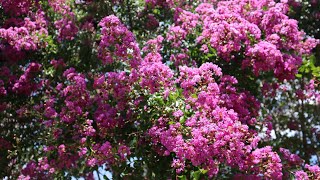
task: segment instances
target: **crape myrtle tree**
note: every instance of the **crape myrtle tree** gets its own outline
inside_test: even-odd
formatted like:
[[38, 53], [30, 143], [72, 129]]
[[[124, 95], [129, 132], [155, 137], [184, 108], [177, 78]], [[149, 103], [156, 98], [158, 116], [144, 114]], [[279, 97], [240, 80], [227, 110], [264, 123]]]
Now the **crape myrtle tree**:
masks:
[[[309, 161], [319, 153], [319, 120], [317, 114], [320, 101], [318, 71], [313, 49], [320, 43], [297, 26], [301, 23], [288, 16], [293, 11], [291, 2], [267, 0], [200, 1], [156, 0], [137, 1], [123, 0], [104, 1], [82, 0], [77, 1], [61, 0], [0, 0], [0, 177], [12, 179], [55, 179], [83, 177], [87, 179], [100, 178], [98, 170], [102, 168], [112, 174], [113, 179], [266, 179], [320, 179], [320, 169], [316, 164], [319, 160]], [[287, 133], [288, 129], [295, 132]]]

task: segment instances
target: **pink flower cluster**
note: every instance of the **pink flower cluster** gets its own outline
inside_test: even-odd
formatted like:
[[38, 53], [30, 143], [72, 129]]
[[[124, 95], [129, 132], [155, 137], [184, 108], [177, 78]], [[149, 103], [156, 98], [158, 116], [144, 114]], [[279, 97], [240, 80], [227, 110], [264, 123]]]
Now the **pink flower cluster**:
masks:
[[47, 29], [47, 25], [46, 21], [44, 17], [44, 12], [40, 11], [39, 11], [33, 15], [36, 17], [32, 18], [26, 17], [23, 22], [21, 22], [17, 21], [14, 27], [4, 28], [0, 28], [0, 36], [1, 40], [0, 49], [4, 50], [10, 46], [10, 48], [14, 48], [14, 52], [25, 50], [28, 51], [32, 50], [36, 50], [39, 48], [43, 47], [43, 42], [41, 42], [41, 36], [45, 36], [48, 34]]
[[265, 146], [267, 147], [257, 149], [253, 151], [251, 156], [253, 164], [259, 164], [259, 165], [253, 168], [250, 168], [251, 170], [256, 171], [263, 174], [266, 179], [282, 179], [282, 167], [281, 160], [278, 154], [272, 151], [272, 148], [269, 146]]
[[[288, 5], [284, 3], [276, 3], [273, 1], [249, 1], [237, 0], [235, 1], [219, 1], [216, 6], [205, 3], [201, 4], [196, 8], [194, 13], [186, 10], [177, 10], [178, 15], [175, 24], [169, 28], [166, 40], [177, 52], [182, 47], [188, 49], [184, 51], [192, 50], [193, 46], [185, 47], [186, 42], [193, 44], [195, 40], [189, 37], [196, 35], [196, 43], [202, 46], [201, 50], [204, 54], [213, 53], [212, 49], [217, 52], [218, 57], [226, 61], [241, 61], [243, 70], [247, 68], [252, 69], [253, 73], [258, 76], [264, 72], [268, 72], [273, 71], [276, 77], [281, 80], [288, 79], [293, 79], [302, 61], [301, 55], [310, 53], [313, 48], [320, 42], [312, 38], [307, 38], [304, 32], [299, 30], [297, 21], [289, 18], [286, 14], [288, 11]], [[286, 53], [289, 51], [295, 51], [297, 55], [290, 55]]]
[[140, 84], [141, 88], [150, 90], [150, 93], [154, 93], [158, 91], [162, 88], [169, 89], [172, 85], [172, 83], [171, 78], [172, 80], [174, 74], [171, 69], [160, 61], [161, 62], [155, 62], [145, 63], [139, 67], [138, 75], [141, 79], [141, 80]]
[[305, 171], [301, 170], [295, 172], [295, 178], [298, 180], [304, 180], [319, 179], [320, 177], [320, 167], [316, 165], [312, 166], [311, 166], [307, 164], [305, 166]]
[[282, 155], [284, 160], [285, 160], [290, 164], [288, 164], [289, 166], [300, 165], [304, 162], [303, 161], [298, 155], [294, 154], [292, 154], [289, 150], [284, 148], [280, 148], [280, 152]]
[[201, 17], [197, 14], [194, 14], [188, 11], [184, 10], [183, 9], [181, 13], [179, 13], [178, 19], [177, 17], [176, 23], [178, 26], [179, 24], [181, 28], [185, 30], [190, 30], [194, 28], [198, 25], [199, 17]]
[[58, 38], [60, 41], [63, 40], [73, 40], [76, 35], [78, 32], [78, 28], [76, 24], [75, 25], [76, 19], [75, 15], [71, 10], [71, 9], [67, 4], [66, 0], [50, 0], [49, 3], [49, 4], [53, 9], [56, 12], [62, 15], [63, 17], [55, 22], [54, 24], [55, 26], [58, 30]]
[[145, 45], [142, 49], [143, 52], [145, 53], [152, 52], [157, 53], [155, 52], [160, 52], [160, 51], [162, 47], [162, 43], [164, 39], [160, 34], [159, 36], [158, 36], [154, 39], [148, 40]]
[[32, 5], [33, 2], [34, 4], [33, 0], [0, 0], [0, 5], [3, 7], [4, 11], [12, 16], [19, 16], [24, 15], [28, 13]]
[[36, 90], [41, 87], [42, 83], [43, 82], [36, 82], [35, 77], [35, 75], [41, 71], [41, 65], [37, 63], [30, 63], [30, 64], [26, 69], [22, 75], [16, 80], [12, 88], [12, 91], [18, 94], [29, 95], [30, 95], [30, 93], [35, 91]]
[[59, 35], [58, 36], [60, 40], [73, 40], [75, 35], [76, 35], [78, 31], [78, 27], [74, 24], [74, 18], [75, 18], [73, 13], [69, 13], [69, 18], [63, 18], [55, 22], [55, 26], [58, 30]]
[[[264, 155], [259, 156], [260, 152], [257, 150], [250, 154], [252, 150], [256, 148], [259, 140], [255, 131], [251, 130], [245, 123], [241, 123], [241, 121], [246, 122], [245, 118], [249, 117], [253, 118], [256, 115], [238, 109], [234, 109], [226, 104], [242, 97], [242, 93], [238, 94], [233, 85], [236, 83], [236, 79], [230, 76], [222, 76], [221, 69], [217, 66], [211, 63], [206, 63], [197, 68], [180, 67], [180, 74], [177, 81], [177, 86], [181, 87], [183, 91], [183, 98], [175, 101], [183, 101], [179, 110], [174, 112], [172, 118], [167, 118], [171, 116], [162, 111], [165, 115], [159, 118], [156, 123], [148, 132], [155, 146], [160, 145], [166, 149], [158, 152], [163, 155], [168, 155], [173, 152], [176, 155], [172, 165], [178, 173], [182, 172], [186, 166], [187, 161], [190, 161], [193, 166], [199, 166], [207, 170], [210, 176], [216, 176], [219, 172], [219, 165], [221, 163], [244, 170], [250, 169], [253, 164], [259, 164], [263, 167], [264, 158], [269, 157]], [[267, 178], [281, 178], [281, 162], [276, 153], [267, 151], [278, 158], [275, 165], [271, 164], [265, 169], [257, 169], [254, 173], [258, 173], [263, 172]], [[243, 158], [252, 156], [256, 157], [256, 161], [252, 164], [251, 159]], [[247, 106], [245, 101], [238, 101], [240, 105]]]
[[99, 58], [102, 60], [103, 64], [111, 64], [117, 62], [128, 62], [133, 67], [137, 67], [137, 66], [141, 60], [140, 54], [140, 50], [137, 44], [133, 35], [120, 21], [116, 16], [112, 15], [103, 18], [99, 24], [102, 28], [101, 29], [101, 40], [99, 44], [98, 53]]
[[[42, 87], [43, 83], [43, 81], [38, 79], [37, 77], [41, 71], [42, 69], [42, 65], [38, 63], [32, 62], [27, 65], [27, 67], [20, 67], [23, 72], [22, 74], [12, 74], [12, 73], [8, 67], [4, 66], [0, 69], [0, 96], [5, 97], [14, 94], [22, 96], [28, 96], [35, 92]], [[5, 110], [6, 105], [5, 104], [1, 104], [0, 109], [4, 108]]]
[[254, 45], [254, 47], [250, 48], [247, 53], [247, 64], [242, 63], [244, 64], [242, 65], [253, 66], [253, 68], [255, 75], [257, 75], [261, 72], [264, 72], [272, 70], [276, 67], [276, 62], [281, 62], [282, 60], [282, 55], [280, 51], [276, 48], [276, 46], [270, 43], [265, 41], [262, 41], [257, 44]]

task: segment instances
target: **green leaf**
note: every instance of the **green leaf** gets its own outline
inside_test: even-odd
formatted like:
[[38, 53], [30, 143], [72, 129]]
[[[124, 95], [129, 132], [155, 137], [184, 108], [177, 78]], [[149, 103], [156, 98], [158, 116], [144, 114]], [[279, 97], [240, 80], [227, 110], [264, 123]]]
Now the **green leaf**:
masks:
[[184, 124], [186, 120], [186, 118], [185, 117], [181, 117], [179, 122], [181, 123], [179, 124]]
[[200, 168], [200, 172], [203, 174], [206, 174], [207, 172], [207, 170], [201, 169]]
[[187, 180], [187, 179], [186, 175], [182, 175], [177, 177], [179, 178], [177, 179], [183, 180]]
[[193, 180], [199, 180], [201, 175], [201, 171], [199, 170], [197, 171], [195, 171], [191, 172], [191, 176]]

